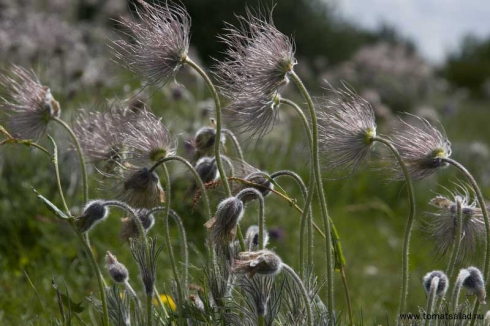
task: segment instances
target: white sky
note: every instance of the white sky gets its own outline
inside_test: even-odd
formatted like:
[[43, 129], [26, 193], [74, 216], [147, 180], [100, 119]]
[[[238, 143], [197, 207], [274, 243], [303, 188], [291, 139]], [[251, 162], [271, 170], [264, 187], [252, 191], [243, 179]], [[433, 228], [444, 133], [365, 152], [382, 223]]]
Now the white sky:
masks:
[[424, 57], [435, 63], [439, 63], [443, 61], [447, 53], [458, 45], [463, 36], [470, 33], [483, 37], [490, 37], [490, 0], [323, 0], [328, 2], [332, 1], [341, 14], [358, 25], [369, 28], [374, 28], [385, 22], [396, 27], [401, 34], [413, 40]]

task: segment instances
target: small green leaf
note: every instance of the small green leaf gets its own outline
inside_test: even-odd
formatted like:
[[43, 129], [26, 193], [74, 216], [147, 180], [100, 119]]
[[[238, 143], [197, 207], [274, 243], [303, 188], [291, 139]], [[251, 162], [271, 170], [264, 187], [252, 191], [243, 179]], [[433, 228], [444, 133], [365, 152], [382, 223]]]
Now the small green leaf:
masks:
[[36, 194], [39, 199], [44, 202], [44, 203], [49, 210], [55, 214], [58, 218], [67, 220], [69, 217], [65, 214], [55, 205], [50, 201], [40, 194], [33, 188], [32, 187], [33, 190]]

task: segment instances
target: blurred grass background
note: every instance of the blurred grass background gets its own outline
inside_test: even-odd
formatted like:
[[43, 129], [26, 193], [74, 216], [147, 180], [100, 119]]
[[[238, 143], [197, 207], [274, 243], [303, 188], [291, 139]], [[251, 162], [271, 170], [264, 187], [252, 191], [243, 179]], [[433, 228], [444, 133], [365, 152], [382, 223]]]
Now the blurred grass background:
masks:
[[[453, 156], [469, 167], [481, 185], [486, 196], [490, 197], [489, 103], [488, 90], [489, 40], [468, 39], [462, 43], [461, 52], [453, 53], [442, 67], [432, 67], [419, 57], [413, 44], [399, 36], [393, 28], [385, 27], [377, 31], [366, 31], [337, 17], [334, 11], [321, 1], [279, 1], [274, 10], [274, 21], [281, 31], [296, 38], [298, 62], [297, 69], [315, 95], [322, 95], [323, 78], [336, 85], [344, 79], [372, 103], [376, 110], [380, 132], [388, 134], [398, 111], [409, 111], [442, 123], [453, 145]], [[32, 193], [31, 186], [54, 202], [60, 204], [50, 162], [38, 151], [17, 145], [0, 148], [0, 289], [0, 323], [6, 325], [35, 324], [43, 322], [39, 317], [58, 315], [55, 292], [50, 283], [53, 277], [59, 285], [64, 281], [73, 301], [88, 305], [84, 298], [97, 291], [96, 282], [79, 242], [68, 226], [57, 221]], [[121, 15], [130, 15], [131, 5], [122, 0], [20, 1], [15, 3], [0, 0], [0, 64], [6, 69], [11, 62], [35, 68], [60, 102], [64, 120], [73, 121], [80, 107], [95, 109], [107, 99], [131, 99], [142, 85], [126, 73], [110, 64], [105, 38], [113, 38], [117, 24], [111, 19]], [[331, 216], [339, 232], [347, 263], [346, 272], [356, 314], [362, 314], [365, 322], [393, 320], [400, 292], [401, 246], [408, 208], [404, 183], [390, 183], [388, 172], [368, 166], [348, 178], [330, 180], [333, 176], [325, 175], [325, 185]], [[205, 85], [185, 68], [174, 81], [161, 89], [148, 87], [141, 96], [148, 98], [150, 106], [179, 139], [179, 154], [189, 158], [193, 157], [186, 143], [201, 126], [209, 125], [213, 105]], [[309, 160], [303, 128], [293, 112], [287, 108], [280, 108], [280, 122], [271, 133], [259, 139], [240, 136], [247, 163], [269, 172], [285, 169], [296, 171], [307, 181], [309, 173]], [[435, 257], [432, 243], [423, 236], [422, 223], [430, 199], [445, 186], [454, 189], [452, 183], [462, 176], [448, 168], [429, 179], [416, 183], [417, 215], [412, 241], [409, 308], [413, 313], [426, 303], [420, 279], [430, 270], [445, 268], [448, 257]], [[213, 57], [219, 58], [222, 49], [215, 36], [222, 31], [224, 21], [235, 22], [233, 13], [242, 13], [245, 1], [215, 1], [185, 0], [184, 3], [193, 19], [192, 37], [193, 53], [209, 66]], [[267, 225], [272, 237], [271, 245], [288, 264], [298, 267], [299, 214], [280, 199], [271, 195], [266, 200]], [[192, 178], [177, 163], [170, 166], [172, 181], [172, 206], [183, 218], [189, 242], [202, 251], [205, 234], [203, 226], [205, 219], [199, 204], [195, 213], [191, 213], [192, 200], [188, 193]], [[106, 250], [113, 252], [130, 270], [137, 291], [143, 289], [137, 279], [138, 272], [127, 245], [118, 240], [121, 213], [113, 210], [109, 220], [95, 229], [91, 237], [101, 268]], [[78, 162], [63, 130], [51, 125], [50, 132], [59, 144], [62, 180], [72, 212], [77, 212], [81, 203]], [[171, 274], [166, 251], [159, 257], [158, 279], [161, 288]], [[325, 275], [322, 239], [317, 236], [315, 258], [317, 276]], [[303, 203], [299, 189], [289, 180], [280, 178], [279, 183], [291, 197]], [[256, 222], [256, 203], [249, 206], [242, 223], [243, 230]], [[342, 312], [346, 308], [339, 275], [336, 279], [336, 307]], [[91, 182], [91, 198], [105, 198], [92, 167]], [[200, 283], [199, 259], [192, 253], [194, 283]], [[159, 219], [150, 234], [163, 242], [163, 225]], [[290, 84], [286, 95], [302, 104], [302, 100]], [[211, 190], [214, 208], [223, 194], [221, 189]], [[465, 265], [480, 264], [482, 257], [479, 251]], [[316, 223], [321, 225], [318, 207], [314, 207]], [[177, 230], [173, 230], [174, 246], [179, 246]], [[228, 143], [226, 153], [233, 155], [233, 149]], [[43, 139], [42, 144], [50, 148], [49, 143]], [[26, 275], [31, 279], [35, 289], [31, 286]]]

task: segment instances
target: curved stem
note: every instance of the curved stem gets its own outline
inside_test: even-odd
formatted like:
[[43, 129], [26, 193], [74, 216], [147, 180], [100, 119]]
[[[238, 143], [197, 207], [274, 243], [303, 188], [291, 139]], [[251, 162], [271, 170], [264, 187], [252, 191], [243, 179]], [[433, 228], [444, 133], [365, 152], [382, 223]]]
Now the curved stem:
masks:
[[484, 219], [485, 226], [486, 230], [486, 238], [485, 236], [486, 244], [486, 248], [483, 266], [484, 264], [483, 274], [485, 278], [489, 278], [490, 258], [490, 226], [488, 213], [484, 199], [481, 191], [478, 185], [473, 177], [467, 169], [462, 165], [458, 162], [450, 158], [442, 158], [442, 161], [446, 162], [452, 165], [457, 168], [460, 172], [464, 174], [467, 179], [470, 183], [476, 195], [478, 203], [481, 209]]
[[461, 290], [462, 287], [465, 280], [469, 275], [468, 271], [464, 269], [463, 269], [459, 272], [451, 298], [451, 307], [453, 312], [454, 310], [454, 313], [458, 313], [458, 309], [459, 297]]
[[179, 276], [176, 267], [176, 263], [174, 254], [171, 242], [169, 226], [169, 218], [171, 201], [171, 191], [170, 178], [167, 167], [163, 163], [162, 167], [164, 171], [165, 183], [165, 189], [166, 199], [164, 213], [165, 236], [172, 269], [176, 283], [178, 294], [179, 303], [178, 307], [179, 317], [179, 324], [182, 324], [182, 316], [183, 294]]
[[259, 214], [258, 218], [259, 232], [259, 250], [263, 250], [264, 248], [264, 241], [265, 219], [265, 208], [264, 199], [261, 193], [257, 190], [253, 188], [246, 188], [238, 193], [236, 197], [241, 200], [242, 197], [245, 196], [255, 195], [259, 200]]
[[[426, 314], [429, 315], [432, 313], [432, 309], [436, 298], [436, 294], [440, 279], [438, 278], [440, 277], [434, 277], [431, 281], [429, 294], [428, 297], [426, 309]], [[431, 324], [431, 323], [429, 319], [425, 319], [424, 321], [424, 325]]]
[[[157, 167], [167, 162], [172, 161], [178, 161], [184, 164], [189, 170], [193, 174], [195, 181], [199, 188], [201, 192], [203, 199], [207, 215], [210, 220], [213, 216], [211, 212], [208, 194], [202, 181], [199, 175], [195, 169], [190, 162], [183, 158], [179, 156], [170, 156], [161, 159], [156, 162], [150, 169], [150, 173], [154, 171]], [[170, 205], [165, 205], [166, 207]]]
[[238, 157], [241, 162], [244, 162], [244, 156], [241, 147], [237, 138], [231, 130], [227, 129], [223, 129], [222, 132], [230, 138], [234, 146]]
[[309, 298], [308, 293], [303, 283], [299, 277], [291, 267], [283, 263], [282, 265], [282, 269], [288, 273], [293, 279], [296, 283], [303, 297], [304, 303], [306, 307], [307, 313], [307, 325], [312, 326], [313, 326], [313, 317], [311, 303]]
[[58, 161], [58, 149], [56, 144], [54, 140], [51, 136], [48, 135], [48, 137], [51, 141], [53, 145], [53, 154], [51, 158], [52, 161], [55, 169], [55, 175], [57, 183], [58, 190], [63, 204], [63, 206], [68, 216], [72, 215], [71, 214], [65, 199], [64, 194], [61, 183]]
[[402, 254], [402, 288], [399, 306], [399, 315], [405, 311], [405, 307], [408, 294], [409, 276], [409, 263], [410, 243], [412, 227], [416, 211], [415, 196], [411, 178], [407, 168], [400, 154], [390, 141], [380, 137], [374, 137], [373, 140], [384, 144], [392, 153], [395, 157], [403, 172], [407, 186], [410, 208], [409, 215], [406, 226], [404, 236]]
[[456, 199], [457, 228], [454, 237], [454, 242], [450, 260], [448, 265], [447, 274], [449, 280], [451, 279], [453, 274], [459, 252], [462, 234], [462, 204], [461, 197], [457, 196]]
[[88, 242], [88, 238], [85, 233], [85, 235], [83, 235], [74, 228], [73, 227], [74, 231], [80, 240], [88, 256], [97, 279], [100, 293], [103, 313], [103, 326], [109, 326], [109, 317], [108, 310], [107, 301], [104, 283], [101, 272], [98, 266], [97, 262]]
[[223, 183], [227, 196], [231, 198], [231, 189], [228, 182], [223, 166], [221, 158], [220, 150], [221, 140], [221, 106], [219, 96], [214, 85], [208, 75], [193, 61], [188, 57], [186, 57], [185, 62], [195, 70], [205, 81], [213, 97], [215, 103], [216, 115], [216, 135], [214, 147], [216, 160], [221, 179]]
[[[307, 102], [310, 113], [313, 143], [312, 150], [312, 157], [314, 166], [315, 178], [319, 196], [325, 235], [325, 250], [327, 265], [327, 305], [329, 316], [330, 318], [334, 318], [334, 294], [333, 273], [332, 253], [330, 248], [331, 244], [331, 230], [330, 221], [321, 176], [320, 163], [318, 153], [318, 129], [316, 113], [312, 99], [303, 83], [294, 71], [290, 71], [289, 75], [296, 84]], [[310, 205], [312, 198], [305, 205], [306, 208]], [[311, 183], [314, 181], [310, 181], [310, 190], [311, 188]]]
[[69, 125], [64, 121], [59, 118], [55, 117], [54, 120], [60, 124], [69, 134], [73, 141], [78, 155], [79, 157], [82, 177], [83, 195], [83, 199], [84, 205], [88, 201], [89, 195], [88, 183], [88, 179], [85, 160], [81, 146], [78, 139], [73, 131]]

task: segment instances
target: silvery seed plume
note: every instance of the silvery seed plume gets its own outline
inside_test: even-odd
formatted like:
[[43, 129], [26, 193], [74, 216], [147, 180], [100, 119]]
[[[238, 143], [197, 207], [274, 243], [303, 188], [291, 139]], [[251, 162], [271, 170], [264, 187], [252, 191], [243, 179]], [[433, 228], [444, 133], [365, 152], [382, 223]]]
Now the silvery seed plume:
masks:
[[100, 200], [91, 200], [84, 206], [82, 214], [75, 219], [75, 225], [78, 231], [82, 233], [90, 231], [94, 227], [99, 223], [107, 218], [110, 209], [106, 206], [104, 206], [104, 201]]
[[227, 33], [220, 38], [228, 47], [225, 53], [227, 58], [216, 65], [216, 75], [221, 85], [220, 89], [222, 94], [230, 101], [230, 105], [224, 110], [224, 115], [228, 124], [233, 128], [237, 128], [243, 132], [250, 132], [254, 135], [260, 136], [270, 131], [277, 118], [277, 96], [280, 88], [288, 83], [288, 74], [293, 68], [296, 63], [293, 41], [275, 28], [271, 16], [272, 12], [268, 18], [259, 12], [255, 13], [247, 8], [247, 15], [238, 17], [240, 24], [238, 28], [228, 24], [226, 29]]
[[272, 276], [276, 275], [281, 271], [282, 267], [282, 261], [279, 256], [272, 251], [264, 249], [264, 250], [249, 252], [240, 252], [234, 263], [233, 272], [237, 274], [249, 274], [250, 277], [252, 277], [256, 274], [263, 275], [268, 275]]
[[148, 111], [144, 111], [138, 115], [138, 118], [130, 121], [124, 126], [124, 144], [127, 148], [126, 156], [128, 161], [137, 166], [150, 166], [160, 159], [169, 156], [174, 155], [176, 151], [177, 141], [172, 136], [166, 126], [162, 123], [161, 118], [157, 118], [154, 114]]
[[162, 250], [164, 246], [157, 247], [157, 243], [156, 238], [149, 238], [149, 258], [147, 255], [146, 249], [144, 243], [138, 239], [132, 239], [130, 243], [130, 248], [133, 256], [137, 263], [139, 267], [140, 273], [140, 277], [144, 286], [146, 295], [153, 295], [155, 280], [156, 276], [157, 260], [158, 256]]
[[123, 284], [127, 282], [129, 278], [129, 273], [127, 269], [124, 265], [120, 263], [114, 255], [108, 251], [105, 258], [106, 262], [106, 267], [110, 276], [115, 283]]
[[100, 172], [106, 178], [103, 182], [107, 193], [135, 208], [153, 208], [164, 202], [165, 195], [158, 176], [155, 172], [151, 172], [147, 167], [139, 168], [131, 166], [120, 166], [111, 174]]
[[[131, 217], [126, 217], [121, 220], [122, 222], [122, 227], [120, 233], [120, 238], [128, 242], [130, 238], [137, 238], [139, 235], [139, 230], [135, 220]], [[144, 229], [147, 234], [155, 223], [155, 218], [153, 214], [149, 214], [149, 210], [143, 208], [135, 210], [136, 214], [138, 218], [141, 222]]]
[[373, 137], [376, 136], [376, 127], [374, 110], [369, 103], [346, 86], [343, 88], [331, 88], [332, 97], [324, 98], [319, 101], [320, 110], [318, 114], [319, 126], [319, 135], [321, 147], [321, 151], [326, 168], [330, 171], [338, 169], [355, 171], [366, 159], [369, 156], [373, 142]]
[[426, 227], [425, 231], [429, 238], [434, 241], [437, 254], [443, 255], [450, 250], [454, 242], [457, 229], [457, 206], [456, 201], [458, 196], [461, 200], [462, 214], [462, 236], [460, 240], [459, 259], [463, 260], [474, 252], [479, 244], [484, 244], [486, 233], [482, 212], [475, 200], [472, 200], [469, 191], [460, 185], [461, 194], [451, 194], [452, 199], [442, 196], [437, 196], [430, 201], [431, 205], [437, 208], [436, 212], [426, 214], [430, 218], [426, 223]]
[[[259, 226], [255, 225], [252, 225], [247, 229], [245, 237], [245, 242], [247, 249], [247, 251], [254, 251], [258, 249], [259, 243]], [[269, 235], [267, 231], [268, 230], [264, 230], [264, 236], [263, 234], [264, 240], [264, 247], [267, 247], [269, 240]]]
[[[232, 187], [232, 193], [237, 194], [242, 190], [248, 188], [253, 188], [257, 190], [265, 197], [270, 194], [272, 188], [273, 190], [275, 185], [271, 182], [271, 179], [268, 173], [260, 170], [245, 162], [237, 159], [228, 158], [227, 160], [233, 165], [234, 176], [252, 183], [257, 184], [257, 186], [248, 185], [238, 182], [233, 182]], [[247, 203], [255, 199], [255, 195], [246, 195], [241, 197], [242, 203]]]
[[423, 279], [423, 286], [426, 293], [427, 294], [429, 294], [432, 280], [436, 277], [439, 278], [439, 282], [436, 291], [436, 295], [439, 296], [444, 296], [447, 290], [449, 285], [449, 281], [448, 278], [444, 272], [440, 271], [433, 271], [426, 274]]
[[106, 112], [81, 110], [73, 127], [73, 129], [81, 145], [84, 155], [93, 162], [106, 162], [112, 166], [115, 163], [121, 163], [122, 160], [123, 144], [124, 139], [121, 127], [125, 122], [127, 118], [120, 109], [112, 108]]
[[[410, 124], [402, 119], [400, 119], [402, 125], [394, 133], [392, 137], [393, 144], [399, 152], [406, 165], [409, 172], [413, 179], [422, 179], [431, 175], [439, 168], [445, 166], [441, 159], [451, 155], [451, 145], [444, 132], [441, 132], [431, 125], [427, 120], [415, 116], [418, 125]], [[404, 176], [396, 161], [393, 161], [393, 166], [396, 166], [396, 172], [395, 179], [403, 180]]]
[[166, 3], [162, 5], [155, 4], [151, 5], [142, 0], [136, 0], [142, 6], [136, 10], [139, 21], [137, 22], [127, 18], [121, 17], [119, 22], [127, 29], [126, 34], [131, 40], [118, 40], [113, 42], [112, 49], [117, 61], [149, 84], [165, 83], [169, 78], [173, 77], [184, 63], [189, 49], [189, 37], [191, 20], [185, 9], [179, 5]]
[[19, 66], [14, 65], [10, 70], [11, 77], [5, 71], [0, 78], [0, 93], [2, 96], [0, 99], [0, 112], [3, 116], [0, 121], [6, 124], [6, 128], [10, 131], [13, 136], [17, 138], [37, 140], [45, 134], [49, 123], [53, 119], [60, 116], [60, 108], [59, 104], [53, 97], [49, 88], [42, 85], [33, 71], [29, 71]]

